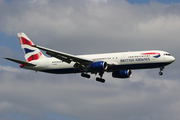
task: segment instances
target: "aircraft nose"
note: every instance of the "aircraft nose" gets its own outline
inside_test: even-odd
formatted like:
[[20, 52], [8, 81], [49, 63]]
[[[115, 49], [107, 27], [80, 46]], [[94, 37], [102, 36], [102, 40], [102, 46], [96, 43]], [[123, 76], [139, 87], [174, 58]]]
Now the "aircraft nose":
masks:
[[170, 56], [168, 61], [172, 63], [173, 62], [175, 61], [175, 58], [172, 56]]
[[175, 58], [172, 56], [166, 56], [165, 59], [165, 61], [171, 63], [175, 61]]
[[172, 59], [171, 61], [174, 62], [175, 60], [176, 59], [172, 56], [171, 60]]

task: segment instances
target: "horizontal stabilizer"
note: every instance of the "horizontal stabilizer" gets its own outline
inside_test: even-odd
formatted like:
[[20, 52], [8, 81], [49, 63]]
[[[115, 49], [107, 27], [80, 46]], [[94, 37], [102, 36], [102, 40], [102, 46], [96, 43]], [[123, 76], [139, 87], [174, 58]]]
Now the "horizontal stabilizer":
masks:
[[21, 64], [29, 66], [37, 66], [34, 64], [30, 63], [18, 60], [10, 58], [3, 58], [14, 62]]

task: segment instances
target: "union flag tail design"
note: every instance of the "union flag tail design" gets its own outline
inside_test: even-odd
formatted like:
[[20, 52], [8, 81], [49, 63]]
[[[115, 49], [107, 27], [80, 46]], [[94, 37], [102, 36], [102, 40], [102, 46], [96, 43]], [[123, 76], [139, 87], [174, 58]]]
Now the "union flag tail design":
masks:
[[17, 34], [21, 45], [22, 49], [24, 53], [24, 55], [26, 62], [30, 62], [34, 60], [39, 60], [37, 59], [45, 58], [45, 57], [42, 53], [38, 48], [37, 48], [31, 46], [35, 44], [23, 33], [19, 33]]

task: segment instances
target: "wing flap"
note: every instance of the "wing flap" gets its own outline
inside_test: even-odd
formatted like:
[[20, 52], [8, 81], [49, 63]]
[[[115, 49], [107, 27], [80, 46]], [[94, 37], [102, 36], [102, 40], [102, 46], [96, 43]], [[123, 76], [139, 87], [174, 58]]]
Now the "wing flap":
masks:
[[3, 58], [14, 62], [15, 62], [19, 64], [21, 64], [29, 66], [37, 66], [34, 64], [30, 63], [18, 60], [10, 58]]
[[51, 56], [59, 59], [70, 64], [72, 60], [71, 60], [66, 57], [61, 56], [52, 52], [48, 52], [48, 51], [45, 53]]

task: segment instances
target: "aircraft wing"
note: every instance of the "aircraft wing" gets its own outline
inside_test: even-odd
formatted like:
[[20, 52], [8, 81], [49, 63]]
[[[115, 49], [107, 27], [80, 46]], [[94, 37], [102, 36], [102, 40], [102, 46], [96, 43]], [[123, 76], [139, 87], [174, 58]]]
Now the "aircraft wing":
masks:
[[34, 64], [30, 63], [18, 60], [10, 58], [3, 58], [14, 62], [15, 62], [19, 64], [21, 64], [29, 66], [37, 66]]
[[86, 58], [78, 57], [74, 55], [69, 54], [62, 52], [54, 50], [40, 46], [36, 45], [32, 45], [32, 46], [40, 49], [47, 52], [45, 53], [51, 56], [61, 60], [68, 63], [71, 63], [72, 61], [85, 65], [93, 62], [93, 60], [87, 59]]

